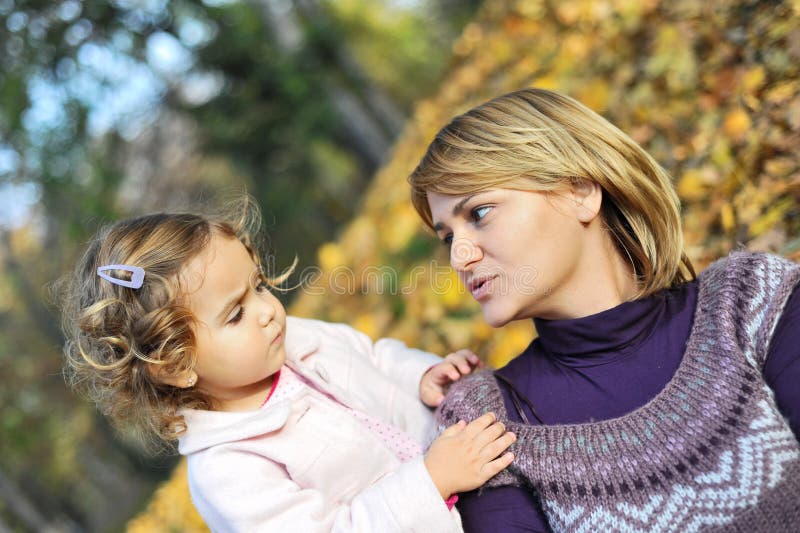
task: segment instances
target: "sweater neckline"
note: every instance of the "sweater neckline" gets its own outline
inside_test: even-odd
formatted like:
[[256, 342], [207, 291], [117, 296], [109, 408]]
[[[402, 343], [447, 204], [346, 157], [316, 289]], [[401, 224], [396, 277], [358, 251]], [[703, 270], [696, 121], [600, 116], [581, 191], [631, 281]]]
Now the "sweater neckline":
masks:
[[[621, 424], [644, 420], [654, 427], [654, 422], [659, 419], [658, 414], [670, 410], [670, 405], [674, 405], [674, 400], [685, 386], [680, 384], [697, 382], [695, 376], [702, 375], [706, 369], [697, 359], [698, 348], [702, 335], [699, 330], [706, 318], [707, 311], [702, 303], [707, 296], [709, 289], [704, 281], [705, 276], [701, 276], [698, 280], [698, 293], [695, 312], [683, 356], [674, 374], [664, 387], [649, 401], [632, 411], [617, 417], [589, 422], [562, 424], [530, 425], [523, 422], [509, 422], [510, 425], [522, 428], [535, 434], [546, 434], [555, 430], [562, 436], [570, 434], [587, 434], [600, 435], [608, 433]], [[501, 398], [496, 407], [505, 420], [509, 420], [507, 410]], [[499, 386], [496, 379], [492, 373], [492, 382], [499, 392]]]
[[[633, 350], [648, 338], [665, 318], [667, 299], [676, 295], [675, 291], [663, 290], [644, 298], [625, 302], [607, 310], [581, 318], [552, 320], [534, 319], [537, 337], [530, 346], [536, 344], [543, 354], [565, 366], [574, 367], [596, 366], [610, 363], [623, 357]], [[684, 285], [677, 290], [688, 290]]]

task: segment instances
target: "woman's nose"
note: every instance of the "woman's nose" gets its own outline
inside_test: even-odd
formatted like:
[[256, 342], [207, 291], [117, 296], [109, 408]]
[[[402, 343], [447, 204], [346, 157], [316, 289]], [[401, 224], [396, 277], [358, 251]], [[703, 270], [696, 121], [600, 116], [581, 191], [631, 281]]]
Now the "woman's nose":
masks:
[[452, 268], [458, 271], [468, 270], [471, 265], [482, 258], [482, 251], [478, 244], [467, 238], [459, 238], [453, 240], [450, 252], [450, 261]]

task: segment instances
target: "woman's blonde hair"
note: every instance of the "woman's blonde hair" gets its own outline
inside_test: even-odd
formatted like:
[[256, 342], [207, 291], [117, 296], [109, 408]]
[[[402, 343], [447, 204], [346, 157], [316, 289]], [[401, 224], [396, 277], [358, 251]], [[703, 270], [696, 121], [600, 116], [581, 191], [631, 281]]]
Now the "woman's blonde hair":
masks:
[[[263, 272], [263, 247], [258, 238], [261, 222], [260, 212], [250, 197], [246, 196], [216, 214], [207, 216], [187, 213], [161, 213], [127, 219], [101, 229], [91, 242], [72, 275], [61, 282], [63, 326], [65, 337], [65, 376], [73, 387], [93, 401], [115, 426], [129, 430], [152, 451], [163, 450], [186, 430], [179, 409], [214, 409], [214, 400], [197, 388], [178, 388], [158, 381], [147, 365], [161, 365], [166, 373], [179, 373], [195, 366], [194, 316], [182, 302], [182, 272], [185, 266], [205, 248], [214, 234], [237, 238], [244, 244], [254, 261]], [[142, 288], [134, 289], [114, 284], [97, 275], [98, 267], [114, 264], [134, 265], [144, 269], [145, 275]], [[291, 269], [277, 278], [264, 278], [275, 287], [291, 274]], [[122, 270], [110, 273], [119, 279], [130, 280], [130, 273]]]
[[601, 216], [623, 259], [631, 263], [640, 287], [637, 297], [642, 297], [694, 277], [694, 269], [685, 253], [680, 217], [680, 204], [669, 175], [651, 156], [629, 137], [602, 117], [570, 97], [552, 91], [530, 88], [497, 97], [457, 117], [439, 132], [409, 179], [414, 207], [428, 226], [433, 225], [427, 196], [429, 192], [463, 195], [491, 188], [507, 188], [541, 191], [562, 191], [581, 180], [590, 180], [600, 186], [603, 194]]

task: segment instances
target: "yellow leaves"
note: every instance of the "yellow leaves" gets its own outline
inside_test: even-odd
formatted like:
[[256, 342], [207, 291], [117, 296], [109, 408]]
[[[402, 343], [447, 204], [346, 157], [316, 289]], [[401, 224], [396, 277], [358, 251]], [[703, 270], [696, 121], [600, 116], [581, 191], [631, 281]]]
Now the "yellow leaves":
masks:
[[747, 183], [742, 189], [740, 193], [736, 195], [733, 202], [738, 218], [740, 224], [749, 227], [761, 214], [766, 206], [772, 199], [771, 194], [752, 183]]
[[742, 75], [741, 86], [742, 97], [748, 108], [758, 111], [761, 107], [760, 93], [766, 81], [766, 71], [763, 65], [757, 65], [749, 69]]
[[491, 344], [485, 357], [486, 362], [493, 368], [499, 368], [505, 365], [513, 358], [518, 355], [524, 350], [534, 337], [534, 333], [531, 320], [512, 323], [497, 331], [497, 336]]
[[786, 106], [786, 118], [789, 125], [794, 131], [800, 131], [800, 97], [795, 97], [790, 104]]
[[374, 218], [363, 215], [355, 218], [346, 229], [340, 240], [342, 249], [348, 258], [350, 265], [357, 268], [369, 265], [373, 262], [378, 241], [378, 232], [375, 220], [380, 220], [379, 214]]
[[364, 333], [373, 339], [376, 339], [379, 333], [375, 318], [370, 312], [365, 314], [360, 314], [353, 319], [351, 325], [356, 329]]
[[445, 339], [447, 347], [452, 350], [457, 350], [463, 348], [467, 348], [475, 350], [472, 345], [473, 333], [470, 321], [461, 318], [455, 319], [446, 319], [442, 320], [439, 325], [439, 329], [442, 333]]
[[730, 148], [729, 144], [725, 138], [719, 137], [714, 142], [711, 147], [711, 151], [709, 155], [712, 162], [716, 168], [726, 170], [730, 168], [735, 164], [735, 160]]
[[724, 119], [722, 128], [725, 135], [736, 141], [742, 140], [750, 128], [752, 123], [750, 118], [747, 112], [741, 108], [737, 108], [727, 114]]
[[683, 200], [694, 201], [706, 197], [710, 187], [719, 182], [719, 173], [712, 167], [706, 166], [699, 168], [691, 168], [685, 171], [678, 182], [677, 189], [678, 194]]
[[366, 311], [359, 314], [351, 320], [347, 320], [354, 328], [366, 334], [374, 340], [382, 336], [391, 320], [391, 313], [386, 309], [378, 308]]
[[127, 524], [127, 533], [169, 533], [177, 531], [184, 533], [207, 533], [209, 530], [195, 509], [190, 499], [187, 478], [186, 462], [184, 458], [173, 472], [169, 480], [159, 487], [144, 512], [139, 515]]
[[566, 57], [570, 58], [574, 62], [580, 61], [586, 57], [592, 49], [593, 41], [589, 36], [578, 33], [567, 35], [562, 44], [562, 51]]
[[765, 161], [764, 168], [767, 173], [772, 176], [783, 179], [790, 177], [790, 175], [798, 170], [798, 162], [796, 158], [788, 157], [778, 157]]
[[330, 272], [336, 267], [345, 264], [347, 259], [340, 245], [335, 243], [327, 243], [322, 245], [318, 251], [318, 261], [321, 269], [325, 272]]
[[455, 309], [470, 301], [471, 297], [466, 289], [460, 281], [454, 270], [448, 269], [448, 274], [442, 276], [443, 282], [436, 287], [438, 297], [447, 309]]
[[706, 193], [706, 188], [701, 178], [701, 173], [696, 169], [690, 169], [682, 175], [678, 183], [677, 190], [680, 197], [687, 200], [695, 200], [704, 197]]
[[531, 87], [535, 87], [545, 89], [554, 90], [559, 87], [559, 81], [556, 77], [551, 74], [542, 76], [535, 78], [531, 84]]
[[544, 16], [546, 12], [546, 7], [542, 0], [519, 0], [514, 5], [515, 9], [524, 19], [531, 20], [535, 20]]
[[380, 225], [382, 229], [381, 235], [382, 241], [387, 251], [392, 252], [397, 252], [404, 248], [415, 234], [420, 230], [421, 224], [418, 215], [409, 201], [404, 202], [404, 203], [394, 206], [386, 218], [380, 221]]
[[555, 4], [555, 13], [560, 22], [566, 25], [574, 25], [580, 22], [585, 22], [590, 23], [603, 21], [607, 19], [614, 9], [610, 2], [603, 0], [563, 0]]
[[652, 11], [658, 4], [658, 0], [640, 0], [636, 1], [622, 0], [615, 0], [615, 6], [624, 24], [624, 28], [634, 28], [639, 23], [642, 16]]
[[800, 81], [792, 80], [776, 84], [766, 92], [765, 99], [768, 103], [779, 105], [784, 103], [800, 92]]
[[750, 94], [757, 92], [763, 87], [766, 80], [766, 72], [763, 65], [756, 65], [745, 72], [742, 79], [742, 88], [745, 93]]
[[787, 212], [795, 206], [795, 201], [790, 198], [786, 198], [778, 202], [768, 209], [750, 225], [748, 232], [750, 237], [756, 237], [770, 229], [782, 221]]
[[652, 77], [664, 77], [670, 89], [677, 92], [694, 88], [697, 80], [697, 71], [691, 39], [687, 37], [687, 31], [675, 25], [666, 24], [658, 30], [654, 51], [646, 65], [646, 73]]
[[453, 51], [456, 56], [463, 56], [472, 52], [483, 36], [483, 31], [480, 25], [474, 23], [470, 23], [465, 28], [461, 36], [453, 45]]
[[721, 206], [720, 213], [720, 222], [723, 228], [727, 232], [731, 232], [735, 227], [736, 222], [733, 208], [730, 203], [726, 202]]
[[608, 83], [600, 79], [595, 79], [588, 83], [581, 86], [576, 93], [577, 98], [586, 105], [595, 111], [601, 113], [605, 111], [610, 97], [610, 88]]

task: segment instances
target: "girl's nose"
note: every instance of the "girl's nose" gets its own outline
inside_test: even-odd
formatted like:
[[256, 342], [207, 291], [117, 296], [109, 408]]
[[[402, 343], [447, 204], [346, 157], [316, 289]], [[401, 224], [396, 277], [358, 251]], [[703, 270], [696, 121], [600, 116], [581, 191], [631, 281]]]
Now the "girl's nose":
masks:
[[261, 327], [266, 327], [272, 320], [275, 314], [275, 310], [273, 306], [266, 302], [264, 302], [259, 310], [259, 323]]
[[480, 260], [483, 254], [481, 248], [474, 242], [467, 238], [459, 238], [452, 241], [450, 253], [450, 261], [452, 268], [458, 271], [468, 270], [472, 264]]

